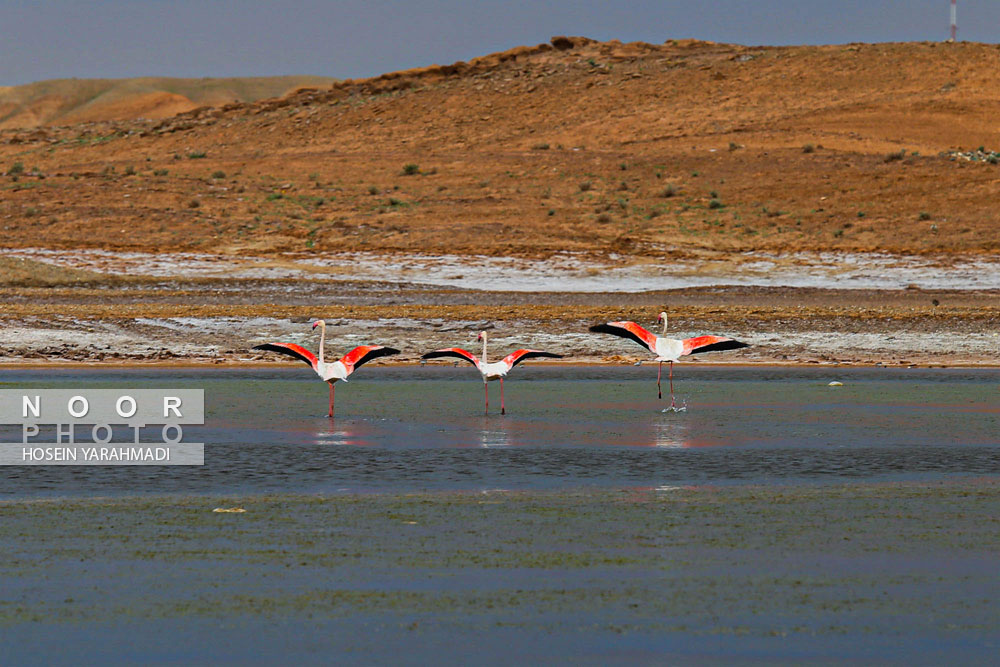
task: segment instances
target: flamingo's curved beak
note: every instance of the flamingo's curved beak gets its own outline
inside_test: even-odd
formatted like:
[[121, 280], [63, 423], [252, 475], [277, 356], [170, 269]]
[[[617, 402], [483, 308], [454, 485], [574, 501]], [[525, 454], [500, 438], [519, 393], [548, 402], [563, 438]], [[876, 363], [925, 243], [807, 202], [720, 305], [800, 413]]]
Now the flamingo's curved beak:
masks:
[[481, 341], [483, 337], [483, 333], [481, 331], [477, 336], [477, 341]]
[[313, 329], [315, 329], [318, 325], [319, 327], [320, 322], [318, 321], [317, 321], [313, 323], [312, 328]]
[[663, 322], [663, 318], [662, 315], [658, 315], [657, 319], [657, 323], [661, 323]]

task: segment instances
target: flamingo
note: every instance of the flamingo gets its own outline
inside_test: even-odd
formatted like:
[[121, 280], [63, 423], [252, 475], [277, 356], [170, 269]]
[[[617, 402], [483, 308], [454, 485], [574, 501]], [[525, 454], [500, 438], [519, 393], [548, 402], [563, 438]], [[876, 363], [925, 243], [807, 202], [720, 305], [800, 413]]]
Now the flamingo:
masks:
[[596, 333], [605, 333], [633, 340], [648, 349], [657, 356], [655, 360], [659, 363], [657, 376], [658, 398], [662, 398], [661, 383], [662, 362], [670, 362], [669, 373], [671, 400], [671, 408], [676, 409], [672, 378], [673, 364], [683, 356], [708, 352], [745, 348], [750, 345], [725, 337], [707, 335], [684, 339], [672, 339], [665, 336], [667, 328], [667, 312], [660, 312], [657, 321], [663, 325], [662, 335], [658, 337], [633, 321], [619, 321], [591, 326], [589, 330]]
[[299, 359], [310, 365], [320, 378], [329, 384], [329, 408], [328, 417], [334, 417], [334, 385], [339, 379], [347, 382], [347, 378], [360, 366], [379, 357], [398, 354], [400, 351], [394, 348], [376, 345], [365, 345], [356, 347], [336, 361], [329, 363], [324, 363], [325, 330], [326, 324], [324, 320], [318, 320], [312, 326], [312, 330], [319, 326], [321, 331], [318, 358], [302, 346], [293, 343], [273, 342], [256, 346], [252, 349], [272, 351]]
[[538, 357], [560, 358], [564, 355], [529, 349], [519, 349], [496, 362], [488, 363], [486, 359], [487, 355], [487, 333], [483, 331], [478, 334], [478, 338], [483, 344], [482, 359], [478, 358], [468, 351], [460, 348], [448, 348], [436, 350], [422, 355], [422, 359], [431, 359], [445, 357], [454, 357], [468, 361], [474, 365], [480, 372], [484, 381], [486, 414], [488, 414], [488, 381], [500, 380], [501, 396], [501, 414], [505, 414], [503, 380], [513, 367], [526, 359]]

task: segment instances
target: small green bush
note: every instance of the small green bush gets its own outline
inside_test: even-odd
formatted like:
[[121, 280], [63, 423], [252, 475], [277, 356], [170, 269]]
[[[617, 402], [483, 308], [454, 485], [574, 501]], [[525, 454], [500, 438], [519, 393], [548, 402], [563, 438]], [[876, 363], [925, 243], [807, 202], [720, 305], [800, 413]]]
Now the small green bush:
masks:
[[212, 177], [214, 179], [224, 179], [226, 176], [225, 172], [221, 170], [216, 170], [218, 171], [213, 172]]
[[419, 173], [419, 166], [414, 163], [408, 163], [403, 166], [403, 175], [415, 175]]

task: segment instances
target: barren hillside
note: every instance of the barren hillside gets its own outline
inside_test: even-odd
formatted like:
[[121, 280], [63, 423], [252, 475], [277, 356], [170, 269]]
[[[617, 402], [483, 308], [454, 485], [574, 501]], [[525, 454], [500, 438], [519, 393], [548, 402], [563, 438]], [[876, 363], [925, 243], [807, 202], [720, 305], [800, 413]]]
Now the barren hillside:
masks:
[[333, 78], [312, 76], [217, 78], [189, 79], [150, 77], [127, 79], [69, 79], [45, 81], [19, 86], [0, 88], [0, 129], [19, 129], [109, 120], [161, 119], [204, 106], [215, 106], [236, 102], [250, 102], [283, 95], [303, 87], [331, 85]]
[[567, 250], [658, 258], [705, 253], [759, 250], [879, 250], [921, 253], [980, 253], [1000, 250], [995, 201], [1000, 190], [1000, 122], [1000, 48], [994, 45], [921, 43], [795, 47], [755, 47], [672, 40], [662, 44], [596, 42], [582, 38], [554, 38], [551, 44], [520, 48], [453, 65], [428, 67], [294, 93], [284, 98], [198, 109], [160, 120], [92, 122], [66, 127], [0, 132], [2, 243], [7, 246], [90, 247], [257, 253], [342, 249], [535, 255]]

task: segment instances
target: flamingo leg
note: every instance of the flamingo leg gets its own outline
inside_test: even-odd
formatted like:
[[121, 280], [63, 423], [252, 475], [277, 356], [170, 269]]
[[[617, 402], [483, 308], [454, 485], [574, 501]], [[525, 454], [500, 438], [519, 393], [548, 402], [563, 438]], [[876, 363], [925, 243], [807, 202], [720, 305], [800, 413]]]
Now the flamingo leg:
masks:
[[488, 398], [488, 384], [485, 380], [484, 382], [485, 398], [485, 414], [488, 414], [489, 399]]
[[503, 415], [505, 414], [504, 397], [503, 383], [503, 379], [501, 376], [500, 380], [501, 400], [501, 414]]
[[662, 399], [661, 382], [662, 364], [662, 360], [658, 365], [657, 388], [658, 386], [658, 398]]
[[671, 360], [669, 367], [669, 378], [671, 398], [671, 407], [675, 407], [675, 399], [673, 386], [672, 381], [672, 377], [673, 363]]
[[329, 408], [328, 417], [334, 417], [334, 385], [331, 381], [329, 384]]

